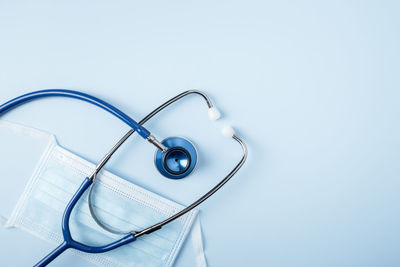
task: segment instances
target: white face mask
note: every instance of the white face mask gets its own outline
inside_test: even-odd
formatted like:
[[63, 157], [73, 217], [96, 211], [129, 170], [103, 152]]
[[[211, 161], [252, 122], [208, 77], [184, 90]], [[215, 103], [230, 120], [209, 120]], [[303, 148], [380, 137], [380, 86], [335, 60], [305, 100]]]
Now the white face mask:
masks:
[[[42, 156], [10, 216], [4, 210], [0, 208], [0, 216], [6, 219], [5, 227], [16, 227], [55, 244], [63, 242], [61, 226], [62, 215], [67, 204], [84, 179], [91, 173], [95, 165], [58, 146], [54, 136], [40, 131], [7, 122], [0, 121], [0, 130], [2, 134], [22, 134], [31, 138], [32, 142], [42, 142], [47, 139], [47, 146]], [[122, 230], [139, 230], [165, 219], [181, 210], [183, 206], [135, 185], [105, 171], [100, 173], [96, 181], [94, 204], [97, 212], [102, 219], [113, 227]], [[198, 264], [205, 265], [205, 261], [203, 252], [200, 227], [197, 216], [198, 211], [194, 210], [153, 233], [140, 238], [134, 242], [108, 252], [100, 254], [90, 254], [74, 251], [87, 260], [97, 265], [104, 266], [171, 266], [180, 250], [183, 243], [194, 222], [196, 222], [193, 231]], [[103, 245], [111, 242], [119, 237], [104, 230], [97, 225], [90, 215], [86, 193], [78, 203], [71, 215], [70, 226], [72, 235], [75, 240], [89, 245]], [[38, 260], [45, 255], [38, 255]]]

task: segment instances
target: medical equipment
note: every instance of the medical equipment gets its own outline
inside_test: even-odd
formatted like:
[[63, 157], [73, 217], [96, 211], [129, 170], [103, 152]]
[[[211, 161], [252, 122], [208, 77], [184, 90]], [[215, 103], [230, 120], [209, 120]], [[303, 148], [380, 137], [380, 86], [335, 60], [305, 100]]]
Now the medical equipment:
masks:
[[88, 253], [100, 253], [109, 251], [134, 241], [141, 236], [149, 234], [160, 229], [167, 224], [182, 216], [192, 210], [216, 192], [242, 167], [247, 157], [247, 149], [244, 143], [240, 138], [236, 136], [232, 128], [228, 127], [223, 130], [224, 135], [232, 138], [240, 144], [243, 150], [243, 156], [239, 162], [228, 175], [209, 191], [204, 195], [187, 207], [166, 219], [142, 230], [134, 230], [127, 232], [120, 232], [113, 229], [101, 221], [94, 211], [91, 199], [93, 185], [89, 193], [89, 205], [91, 214], [98, 225], [109, 232], [121, 234], [126, 234], [123, 238], [106, 245], [96, 247], [83, 244], [74, 240], [71, 235], [69, 224], [71, 213], [78, 201], [86, 190], [96, 181], [96, 177], [100, 171], [116, 151], [135, 131], [143, 138], [147, 140], [157, 148], [155, 159], [155, 164], [160, 173], [169, 178], [179, 179], [184, 177], [191, 173], [195, 166], [197, 158], [196, 150], [191, 142], [185, 139], [177, 137], [168, 138], [160, 142], [145, 128], [142, 125], [159, 112], [176, 101], [190, 94], [198, 94], [204, 98], [209, 108], [209, 115], [211, 119], [217, 119], [219, 116], [219, 112], [212, 104], [210, 100], [204, 93], [194, 90], [184, 92], [172, 98], [154, 110], [138, 123], [121, 111], [108, 103], [90, 95], [75, 91], [60, 89], [51, 89], [33, 92], [26, 94], [11, 100], [0, 106], [0, 115], [13, 108], [34, 99], [53, 96], [60, 96], [73, 98], [88, 102], [97, 106], [107, 111], [124, 122], [132, 128], [128, 131], [106, 155], [99, 163], [91, 175], [85, 178], [81, 185], [66, 207], [63, 217], [62, 224], [62, 230], [65, 241], [35, 266], [45, 266], [67, 249], [71, 248]]

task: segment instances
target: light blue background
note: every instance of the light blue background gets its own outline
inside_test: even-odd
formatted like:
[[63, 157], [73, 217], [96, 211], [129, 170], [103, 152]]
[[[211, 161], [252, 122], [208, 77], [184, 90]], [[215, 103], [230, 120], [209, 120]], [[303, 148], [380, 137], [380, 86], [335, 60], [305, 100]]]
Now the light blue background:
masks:
[[[200, 161], [197, 173], [182, 181], [172, 181], [162, 178], [152, 166], [153, 149], [135, 136], [106, 168], [118, 175], [181, 203], [188, 204], [220, 179], [240, 158], [240, 150], [235, 143], [217, 134], [223, 124], [233, 124], [249, 146], [249, 159], [243, 170], [216, 195], [200, 207], [207, 259], [210, 266], [400, 266], [399, 194], [400, 182], [400, 89], [400, 6], [398, 1], [65, 1], [0, 1], [0, 103], [23, 93], [42, 88], [65, 88], [82, 90], [109, 101], [139, 120], [156, 106], [183, 90], [197, 88], [209, 93], [223, 113], [223, 120], [215, 125], [208, 121], [205, 106], [198, 98], [192, 97], [157, 117], [147, 125], [160, 139], [174, 134], [188, 136], [199, 145]], [[61, 145], [92, 161], [97, 161], [128, 128], [94, 107], [71, 100], [48, 99], [26, 105], [4, 116], [5, 119], [46, 130], [55, 134]], [[18, 230], [0, 229], [0, 255], [3, 266], [24, 266], [32, 264], [54, 246]], [[177, 261], [177, 266], [193, 266], [193, 254], [188, 241]], [[63, 255], [52, 266], [71, 264], [85, 266], [86, 262]], [[1, 187], [7, 187], [7, 179], [2, 176]]]

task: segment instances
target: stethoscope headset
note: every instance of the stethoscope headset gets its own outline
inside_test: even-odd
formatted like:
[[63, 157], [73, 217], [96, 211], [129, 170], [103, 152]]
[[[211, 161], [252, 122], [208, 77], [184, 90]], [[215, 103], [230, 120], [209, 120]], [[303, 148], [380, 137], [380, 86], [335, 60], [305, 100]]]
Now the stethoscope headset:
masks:
[[[168, 218], [162, 221], [142, 230], [126, 232], [119, 231], [102, 222], [97, 215], [93, 206], [93, 190], [97, 175], [122, 144], [135, 132], [152, 144], [157, 148], [154, 161], [156, 167], [160, 173], [166, 177], [173, 179], [180, 179], [185, 177], [191, 173], [194, 169], [197, 161], [197, 151], [193, 144], [187, 139], [180, 137], [170, 137], [160, 142], [145, 128], [141, 126], [158, 113], [173, 103], [189, 95], [194, 94], [200, 95], [206, 102], [208, 106], [208, 112], [210, 119], [215, 120], [220, 117], [219, 111], [213, 105], [207, 95], [200, 91], [196, 90], [192, 90], [186, 91], [170, 99], [152, 111], [138, 123], [120, 110], [108, 103], [100, 99], [90, 95], [76, 91], [61, 89], [50, 89], [37, 91], [22, 95], [7, 102], [0, 106], [0, 115], [20, 105], [35, 99], [56, 96], [73, 98], [87, 102], [97, 106], [105, 110], [121, 120], [131, 128], [115, 145], [103, 158], [97, 165], [91, 175], [84, 180], [68, 204], [65, 210], [62, 221], [62, 230], [64, 242], [34, 266], [45, 266], [66, 250], [70, 248], [89, 253], [101, 253], [109, 251], [134, 241], [140, 236], [149, 234], [160, 229], [165, 225], [175, 220], [193, 209], [210, 197], [232, 178], [243, 165], [247, 157], [247, 149], [245, 144], [240, 138], [236, 136], [234, 130], [228, 126], [223, 129], [222, 133], [226, 136], [232, 138], [241, 145], [243, 152], [242, 158], [236, 166], [221, 181], [205, 194], [190, 205]], [[71, 213], [79, 199], [90, 186], [88, 200], [90, 213], [97, 224], [105, 230], [115, 234], [125, 235], [121, 239], [103, 246], [91, 246], [83, 244], [74, 240], [71, 235], [69, 225], [69, 221]]]

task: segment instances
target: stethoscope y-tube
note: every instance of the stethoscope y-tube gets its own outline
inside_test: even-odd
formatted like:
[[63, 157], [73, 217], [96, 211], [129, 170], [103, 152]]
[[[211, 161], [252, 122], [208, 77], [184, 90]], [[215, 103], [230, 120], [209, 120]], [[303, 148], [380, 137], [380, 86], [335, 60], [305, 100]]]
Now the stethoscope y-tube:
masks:
[[166, 147], [163, 143], [158, 141], [147, 129], [141, 126], [146, 122], [169, 105], [186, 96], [192, 94], [197, 94], [203, 97], [208, 106], [210, 118], [215, 119], [219, 117], [219, 113], [213, 106], [211, 101], [202, 91], [192, 90], [184, 92], [172, 98], [154, 110], [138, 123], [120, 110], [108, 103], [93, 96], [83, 93], [75, 91], [62, 89], [50, 89], [33, 92], [26, 94], [11, 100], [0, 106], [0, 116], [11, 109], [32, 100], [45, 97], [56, 96], [68, 97], [78, 99], [95, 105], [105, 110], [121, 120], [131, 127], [131, 128], [102, 159], [98, 164], [92, 174], [84, 180], [68, 204], [64, 212], [62, 220], [62, 230], [64, 242], [34, 266], [45, 266], [66, 250], [70, 248], [89, 253], [101, 253], [109, 251], [134, 241], [139, 237], [143, 235], [148, 234], [160, 229], [165, 225], [184, 215], [202, 203], [222, 187], [243, 165], [247, 157], [247, 148], [243, 141], [235, 135], [234, 131], [229, 127], [223, 130], [224, 135], [232, 138], [241, 145], [243, 152], [243, 156], [239, 162], [228, 175], [209, 191], [190, 205], [179, 212], [162, 221], [142, 230], [126, 232], [122, 232], [112, 228], [101, 222], [94, 210], [92, 198], [94, 186], [92, 186], [89, 192], [89, 208], [92, 216], [96, 223], [105, 230], [115, 234], [121, 234], [126, 236], [105, 246], [89, 246], [76, 241], [72, 237], [69, 226], [69, 221], [72, 211], [79, 200], [84, 193], [91, 185], [95, 183], [97, 175], [112, 156], [125, 141], [135, 132], [155, 146], [162, 153], [166, 153], [177, 147]]

